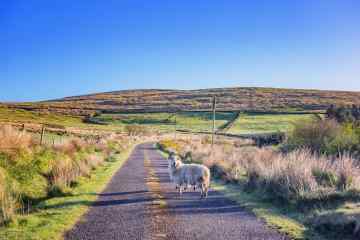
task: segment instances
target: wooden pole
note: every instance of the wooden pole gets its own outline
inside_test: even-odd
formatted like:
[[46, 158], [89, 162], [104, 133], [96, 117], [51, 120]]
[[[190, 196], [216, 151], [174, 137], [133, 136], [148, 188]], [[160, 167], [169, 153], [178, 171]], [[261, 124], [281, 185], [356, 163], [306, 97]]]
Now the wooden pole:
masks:
[[212, 134], [212, 146], [213, 148], [214, 141], [215, 129], [216, 113], [216, 97], [214, 96], [212, 100], [212, 104], [213, 118]]
[[42, 125], [41, 133], [40, 144], [41, 146], [43, 144], [43, 140], [45, 129], [45, 127], [46, 126]]
[[175, 137], [174, 137], [176, 141], [176, 132], [177, 127], [176, 124], [177, 126], [176, 114], [175, 116], [174, 119], [175, 117], [175, 122], [174, 126], [175, 134], [174, 132], [175, 136]]

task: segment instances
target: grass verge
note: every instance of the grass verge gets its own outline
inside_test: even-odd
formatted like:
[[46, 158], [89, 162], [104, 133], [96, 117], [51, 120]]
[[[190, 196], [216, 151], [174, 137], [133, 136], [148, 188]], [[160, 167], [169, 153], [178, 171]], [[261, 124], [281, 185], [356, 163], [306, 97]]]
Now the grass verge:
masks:
[[35, 212], [20, 216], [16, 220], [16, 221], [6, 228], [0, 228], [0, 239], [15, 240], [21, 239], [28, 240], [46, 240], [51, 239], [55, 240], [63, 238], [63, 234], [68, 230], [72, 228], [79, 219], [88, 209], [97, 198], [97, 194], [103, 190], [114, 174], [124, 163], [128, 158], [134, 147], [134, 146], [116, 156], [116, 161], [105, 162], [104, 164], [93, 171], [90, 178], [80, 178], [79, 183], [73, 190], [70, 196], [52, 198], [42, 202], [37, 206]]
[[288, 236], [292, 239], [301, 240], [305, 240], [309, 239], [316, 240], [320, 240], [324, 239], [312, 230], [302, 224], [298, 219], [302, 218], [301, 214], [292, 212], [290, 209], [277, 207], [273, 203], [264, 201], [261, 196], [255, 193], [249, 193], [245, 192], [238, 186], [230, 184], [224, 184], [219, 181], [213, 181], [212, 184], [212, 188], [217, 191], [221, 192], [227, 197], [237, 202], [239, 205], [252, 212], [259, 218], [265, 221], [266, 224], [279, 232], [284, 234]]

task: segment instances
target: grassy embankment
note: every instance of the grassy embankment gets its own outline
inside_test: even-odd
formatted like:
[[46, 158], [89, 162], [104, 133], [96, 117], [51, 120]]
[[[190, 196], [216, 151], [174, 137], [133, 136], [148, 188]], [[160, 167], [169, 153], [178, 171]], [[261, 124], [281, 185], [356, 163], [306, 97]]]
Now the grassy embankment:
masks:
[[113, 174], [127, 158], [133, 146], [129, 140], [122, 137], [105, 139], [95, 145], [78, 138], [72, 138], [63, 143], [52, 146], [40, 146], [32, 140], [31, 135], [16, 130], [10, 127], [1, 127], [0, 133], [0, 237], [7, 239], [60, 239], [63, 232], [70, 228], [96, 198], [96, 193], [101, 191]]
[[0, 229], [0, 236], [10, 240], [25, 239], [43, 240], [52, 239], [62, 239], [63, 233], [71, 228], [88, 209], [92, 203], [96, 200], [97, 194], [103, 190], [113, 175], [122, 165], [126, 160], [131, 152], [132, 149], [128, 149], [127, 151], [117, 155], [113, 162], [108, 162], [91, 173], [91, 178], [81, 178], [78, 182], [78, 186], [73, 189], [71, 195], [63, 197], [58, 197], [49, 199], [39, 204], [37, 211], [20, 217], [15, 224], [10, 224], [8, 227]]

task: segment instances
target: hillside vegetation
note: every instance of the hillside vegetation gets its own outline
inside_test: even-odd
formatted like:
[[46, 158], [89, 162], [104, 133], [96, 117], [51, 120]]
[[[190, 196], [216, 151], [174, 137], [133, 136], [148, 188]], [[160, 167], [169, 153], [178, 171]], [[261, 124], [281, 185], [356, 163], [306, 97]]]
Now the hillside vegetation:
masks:
[[75, 115], [86, 115], [92, 112], [99, 111], [110, 112], [129, 111], [139, 112], [189, 111], [202, 111], [211, 109], [211, 96], [217, 96], [217, 109], [224, 111], [250, 110], [253, 111], [317, 111], [325, 110], [332, 104], [341, 105], [360, 104], [360, 92], [305, 90], [265, 88], [218, 88], [216, 89], [190, 90], [134, 90], [118, 91], [70, 97], [55, 100], [33, 103], [27, 103], [7, 104], [7, 106], [45, 112], [51, 111], [52, 112], [67, 113]]

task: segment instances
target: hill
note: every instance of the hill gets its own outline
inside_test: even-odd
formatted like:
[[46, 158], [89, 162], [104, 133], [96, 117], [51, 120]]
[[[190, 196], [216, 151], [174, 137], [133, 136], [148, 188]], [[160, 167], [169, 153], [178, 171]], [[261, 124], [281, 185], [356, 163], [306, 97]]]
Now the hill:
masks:
[[184, 111], [206, 111], [210, 109], [212, 96], [217, 96], [217, 108], [222, 111], [320, 111], [325, 110], [330, 104], [345, 105], [355, 104], [360, 105], [360, 92], [334, 91], [309, 90], [293, 89], [267, 88], [254, 88], [239, 87], [235, 88], [223, 88], [192, 90], [161, 90], [157, 89], [141, 90], [126, 90], [76, 96], [53, 100], [39, 102], [25, 103], [12, 103], [4, 104], [8, 107], [43, 112], [55, 112], [64, 114], [79, 115], [85, 115], [96, 111], [100, 111], [109, 113], [118, 112], [161, 112]]

